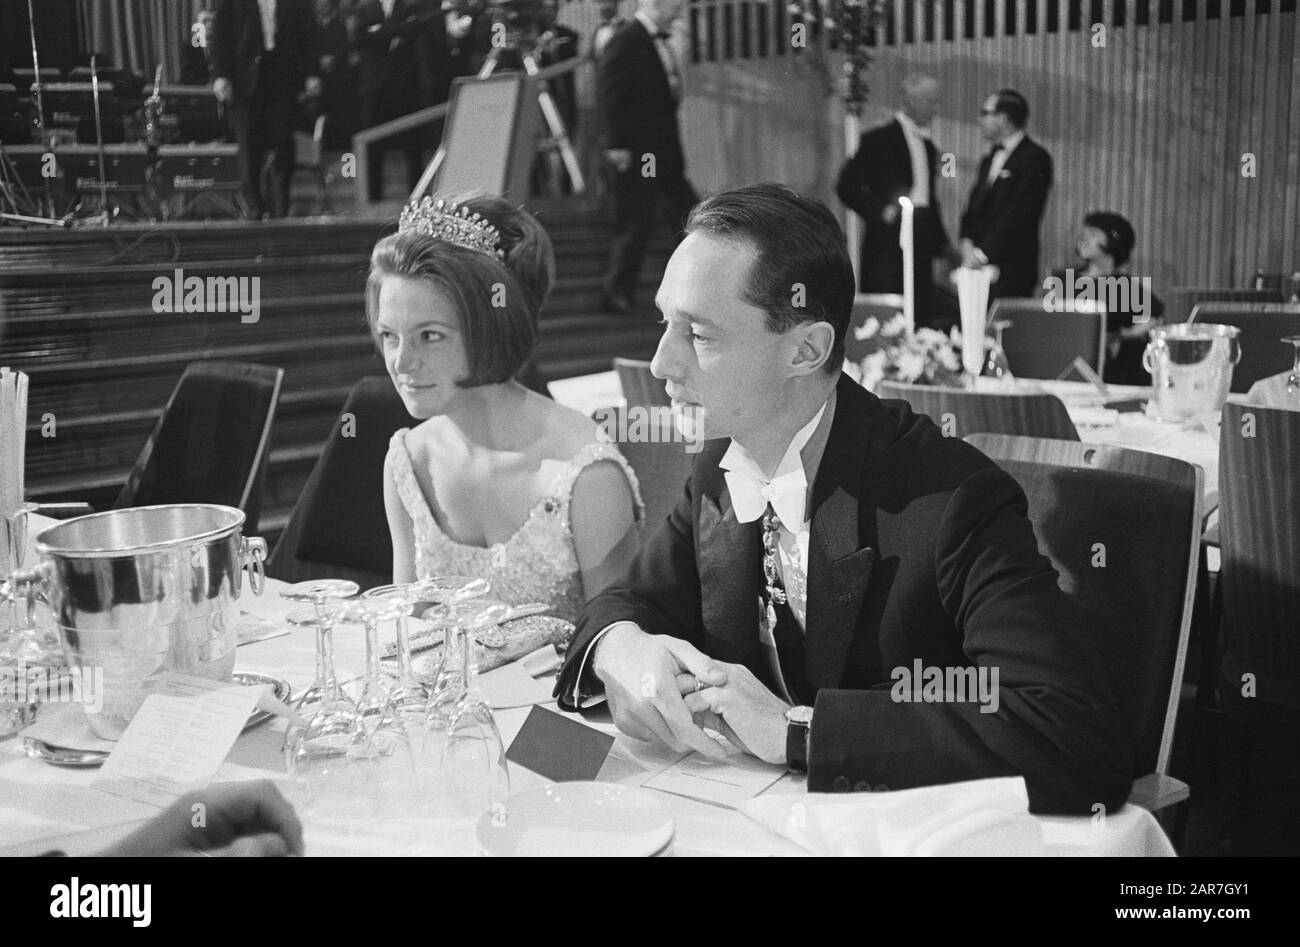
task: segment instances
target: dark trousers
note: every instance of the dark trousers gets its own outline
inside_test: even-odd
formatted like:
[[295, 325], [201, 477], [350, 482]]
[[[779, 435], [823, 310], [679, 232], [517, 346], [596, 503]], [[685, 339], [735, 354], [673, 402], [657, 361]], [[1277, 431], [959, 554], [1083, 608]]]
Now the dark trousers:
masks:
[[640, 165], [634, 161], [627, 171], [613, 173], [614, 234], [603, 285], [606, 296], [621, 296], [633, 301], [647, 243], [659, 213], [663, 213], [672, 229], [675, 242], [679, 237], [687, 214], [699, 199], [692, 185], [682, 174], [647, 178], [642, 176]]
[[[405, 78], [391, 74], [378, 89], [361, 93], [361, 124], [364, 129], [413, 113], [417, 107], [417, 83], [414, 75]], [[407, 194], [413, 191], [423, 172], [418, 132], [412, 131], [373, 143], [368, 148], [369, 169], [369, 199], [373, 201], [382, 199], [384, 179], [383, 170], [385, 158], [389, 150], [399, 150], [404, 156], [407, 169]]]
[[[260, 219], [267, 210], [272, 217], [286, 217], [290, 203], [290, 191], [295, 162], [293, 123], [297, 90], [285, 74], [275, 50], [263, 53], [257, 86], [251, 99], [237, 98], [232, 109], [232, 119], [239, 148], [242, 186], [250, 218]], [[270, 194], [264, 193], [262, 171], [268, 153], [274, 155]]]
[[[917, 207], [914, 219], [914, 250], [913, 267], [917, 326], [941, 327], [949, 320], [943, 302], [938, 296], [933, 280], [933, 260], [943, 252], [941, 225], [933, 209], [929, 207]], [[891, 227], [875, 220], [861, 246], [859, 292], [874, 294], [902, 294], [904, 289], [903, 272], [903, 255], [900, 243], [901, 225], [896, 221]]]

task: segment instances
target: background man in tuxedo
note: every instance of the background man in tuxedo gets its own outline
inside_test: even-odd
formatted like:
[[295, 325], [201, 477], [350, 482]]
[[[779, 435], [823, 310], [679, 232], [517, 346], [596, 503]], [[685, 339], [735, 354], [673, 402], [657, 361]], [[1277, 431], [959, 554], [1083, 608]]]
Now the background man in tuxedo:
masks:
[[[357, 9], [356, 43], [360, 54], [359, 75], [362, 128], [368, 128], [409, 114], [418, 108], [419, 80], [415, 55], [417, 37], [428, 28], [431, 16], [442, 17], [441, 11], [425, 15], [412, 0], [362, 0]], [[418, 132], [411, 131], [369, 145], [369, 199], [378, 201], [383, 195], [383, 163], [389, 148], [399, 149], [405, 158], [408, 192], [414, 191], [423, 171]]]
[[[679, 504], [650, 537], [626, 576], [587, 602], [555, 691], [566, 710], [606, 697], [614, 722], [626, 735], [720, 756], [706, 725], [764, 761], [808, 768], [810, 791], [844, 790], [882, 784], [894, 789], [1022, 773], [1035, 812], [1088, 812], [1093, 804], [1122, 805], [1134, 768], [1097, 657], [1049, 562], [1039, 554], [1021, 488], [985, 456], [898, 401], [880, 401], [839, 371], [855, 287], [842, 232], [829, 208], [778, 185], [756, 185], [718, 194], [694, 209], [656, 297], [667, 324], [652, 364], [693, 436], [707, 437]], [[999, 704], [993, 713], [967, 702], [900, 703], [891, 694], [892, 670], [924, 667], [999, 669]], [[805, 287], [802, 306], [792, 306], [790, 286]]]
[[[244, 194], [252, 219], [259, 219], [268, 208], [272, 217], [284, 217], [288, 212], [294, 163], [293, 129], [297, 95], [304, 87], [310, 96], [321, 94], [317, 57], [316, 22], [310, 0], [218, 0], [211, 30], [213, 89], [218, 99], [230, 106], [240, 151]], [[273, 153], [274, 181], [272, 196], [262, 194], [261, 172], [267, 152]]]
[[683, 0], [639, 0], [635, 16], [606, 45], [598, 71], [598, 94], [605, 133], [605, 155], [613, 171], [614, 237], [604, 280], [603, 306], [611, 312], [629, 312], [634, 304], [636, 286], [647, 242], [660, 206], [675, 232], [698, 197], [686, 176], [677, 114], [682, 92], [681, 65], [669, 39], [669, 30], [682, 11]]
[[914, 219], [916, 316], [918, 325], [933, 325], [933, 260], [950, 249], [935, 193], [938, 151], [930, 139], [929, 126], [938, 109], [940, 85], [933, 77], [918, 74], [905, 77], [900, 89], [901, 107], [892, 121], [863, 133], [855, 155], [842, 167], [836, 189], [841, 201], [861, 216], [864, 230], [860, 255], [859, 286], [863, 293], [903, 293], [903, 259], [900, 243], [900, 197], [909, 196], [916, 208]]
[[960, 233], [963, 264], [970, 267], [995, 266], [998, 273], [989, 290], [991, 298], [1037, 296], [1041, 274], [1039, 267], [1039, 227], [1053, 176], [1052, 159], [1046, 150], [1027, 136], [1028, 103], [1018, 91], [1004, 88], [991, 95], [983, 104], [980, 120], [981, 134], [995, 147], [980, 163], [977, 181], [961, 221]]

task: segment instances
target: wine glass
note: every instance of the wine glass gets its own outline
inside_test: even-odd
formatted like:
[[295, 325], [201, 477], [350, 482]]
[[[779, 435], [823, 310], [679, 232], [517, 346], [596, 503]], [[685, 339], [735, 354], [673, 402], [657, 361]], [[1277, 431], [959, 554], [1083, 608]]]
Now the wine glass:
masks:
[[[435, 697], [444, 701], [431, 707], [430, 720], [439, 721], [442, 715], [433, 711], [446, 709], [439, 772], [440, 793], [446, 815], [453, 818], [472, 817], [503, 800], [509, 793], [509, 775], [504, 746], [490, 706], [478, 693], [475, 633], [481, 629], [490, 628], [509, 615], [509, 608], [500, 603], [480, 600], [460, 602], [449, 606], [445, 615], [447, 642], [445, 647], [444, 672], [449, 664], [458, 667], [458, 674], [440, 674], [439, 684], [444, 686]], [[431, 724], [425, 740], [431, 740], [440, 734]], [[447, 699], [456, 691], [459, 695], [449, 705]]]
[[332, 629], [339, 603], [294, 609], [285, 618], [290, 625], [316, 628], [318, 681], [313, 687], [318, 695], [313, 702], [302, 698], [295, 706], [296, 713], [286, 731], [284, 749], [288, 774], [301, 801], [311, 809], [325, 804], [343, 805], [345, 800], [358, 794], [357, 773], [349, 765], [349, 753], [367, 736], [356, 707], [339, 686], [334, 666]]
[[[432, 695], [432, 686], [421, 681], [414, 673], [411, 666], [408, 619], [420, 598], [416, 593], [420, 587], [418, 583], [384, 585], [373, 588], [363, 593], [363, 599], [390, 602], [397, 606], [394, 612], [398, 663], [397, 678], [390, 690], [389, 696], [398, 714], [408, 726], [422, 729], [429, 699]], [[420, 742], [423, 736], [422, 732], [418, 734]]]
[[981, 375], [997, 380], [1004, 387], [1009, 387], [1014, 381], [1009, 362], [1003, 347], [1003, 331], [1013, 325], [1010, 320], [1000, 319], [993, 321], [990, 325], [994, 335], [994, 340], [986, 355]]
[[316, 631], [316, 675], [312, 685], [300, 695], [294, 706], [299, 715], [321, 703], [328, 692], [331, 700], [352, 703], [351, 699], [337, 684], [333, 654], [333, 615], [338, 605], [356, 595], [359, 590], [357, 583], [348, 580], [319, 579], [300, 582], [287, 587], [279, 594], [286, 600], [312, 603], [312, 610], [298, 609], [289, 614], [289, 624], [314, 627]]
[[374, 597], [351, 602], [342, 609], [338, 621], [363, 624], [365, 630], [366, 668], [362, 691], [355, 712], [357, 725], [352, 743], [348, 750], [349, 761], [363, 765], [358, 779], [366, 787], [371, 803], [385, 807], [402, 802], [414, 792], [415, 768], [410, 739], [404, 722], [397, 712], [392, 700], [393, 689], [380, 668], [378, 624], [405, 614], [410, 608], [405, 601], [391, 598]]
[[1286, 400], [1289, 407], [1300, 409], [1300, 335], [1291, 335], [1282, 338], [1283, 342], [1290, 343], [1294, 348], [1294, 361], [1293, 366], [1286, 380]]

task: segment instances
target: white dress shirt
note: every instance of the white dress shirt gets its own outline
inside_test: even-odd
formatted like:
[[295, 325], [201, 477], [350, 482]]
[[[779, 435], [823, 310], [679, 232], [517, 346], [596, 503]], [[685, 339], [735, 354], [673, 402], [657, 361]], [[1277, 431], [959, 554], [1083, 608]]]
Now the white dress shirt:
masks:
[[986, 181], [991, 185], [998, 178], [1010, 155], [1026, 137], [1026, 133], [1021, 129], [1003, 141], [1000, 148], [993, 156]]
[[396, 0], [380, 0], [385, 19], [391, 18], [396, 2]]
[[899, 111], [894, 114], [903, 131], [910, 155], [913, 183], [909, 197], [915, 207], [928, 207], [930, 200], [930, 176], [929, 165], [925, 142], [929, 137], [928, 130], [921, 129], [905, 112]]
[[276, 0], [258, 0], [265, 50], [270, 51], [275, 49], [276, 19]]
[[[808, 548], [810, 537], [811, 493], [826, 445], [837, 399], [833, 389], [831, 394], [808, 423], [796, 433], [771, 479], [773, 482], [797, 464], [802, 466], [807, 484], [797, 529], [782, 520], [778, 535], [778, 562], [783, 587], [787, 594], [787, 602], [801, 632], [806, 632]], [[602, 695], [581, 700], [581, 682], [597, 645], [607, 632], [622, 625], [638, 627], [631, 621], [613, 622], [597, 634], [587, 648], [575, 679], [573, 699], [575, 704], [582, 707], [593, 706], [604, 700]], [[768, 628], [764, 609], [760, 606], [759, 637], [769, 664], [781, 689], [785, 690], [772, 628]], [[744, 449], [733, 441], [718, 466], [727, 471], [744, 470], [755, 474], [761, 480], [767, 480]], [[782, 693], [782, 697], [793, 703], [789, 693]], [[756, 570], [761, 569], [761, 563], [756, 562], [751, 565]]]

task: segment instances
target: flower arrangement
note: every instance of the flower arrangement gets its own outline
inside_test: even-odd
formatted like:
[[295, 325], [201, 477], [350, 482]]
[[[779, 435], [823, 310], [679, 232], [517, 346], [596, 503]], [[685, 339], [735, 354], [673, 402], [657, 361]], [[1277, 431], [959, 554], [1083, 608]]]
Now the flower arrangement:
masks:
[[[871, 61], [869, 42], [874, 30], [887, 16], [886, 0], [790, 0], [788, 7], [790, 15], [810, 28], [819, 25], [827, 35], [829, 48], [843, 52], [844, 58], [840, 92], [846, 111], [852, 115], [858, 115], [867, 99], [869, 90], [866, 80], [867, 67]], [[825, 74], [829, 83], [830, 77], [828, 69]], [[816, 53], [817, 47], [811, 48]]]
[[[846, 361], [844, 370], [860, 384], [873, 392], [881, 381], [958, 387], [963, 385], [960, 332], [955, 326], [950, 334], [924, 327], [908, 332], [904, 318], [900, 313], [882, 324], [875, 316], [868, 317], [861, 327], [852, 329], [856, 343], [867, 342], [868, 353], [857, 362]], [[986, 340], [986, 350], [992, 340]]]

